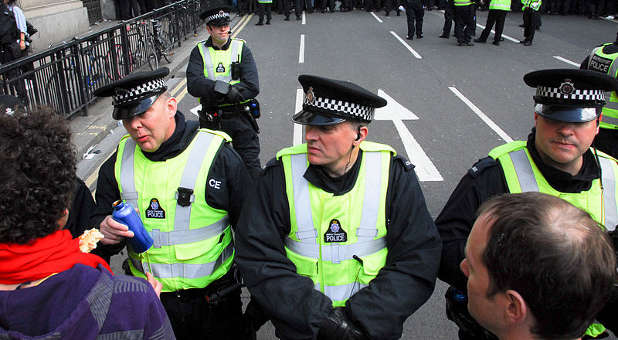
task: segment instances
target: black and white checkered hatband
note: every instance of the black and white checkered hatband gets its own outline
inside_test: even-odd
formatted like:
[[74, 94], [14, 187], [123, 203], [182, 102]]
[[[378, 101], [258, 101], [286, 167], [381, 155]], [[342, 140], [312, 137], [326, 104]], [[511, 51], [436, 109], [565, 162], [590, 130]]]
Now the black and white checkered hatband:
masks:
[[205, 18], [205, 22], [207, 23], [212, 21], [214, 20], [221, 19], [230, 18], [230, 14], [222, 10], [220, 10], [220, 11], [216, 13]]
[[541, 86], [537, 86], [536, 95], [543, 98], [560, 99], [578, 101], [605, 101], [605, 96], [603, 90], [577, 89], [574, 88], [572, 83], [568, 82], [563, 82], [559, 88]]
[[337, 116], [341, 116], [347, 119], [355, 119], [363, 121], [370, 121], [373, 119], [375, 108], [354, 103], [340, 100], [322, 97], [318, 97], [314, 95], [310, 88], [305, 97], [303, 104], [303, 109], [305, 110], [312, 111], [312, 109], [317, 109], [316, 111], [326, 112]]
[[154, 95], [162, 92], [167, 89], [166, 83], [164, 78], [161, 78], [148, 81], [128, 90], [122, 89], [117, 89], [113, 97], [113, 106], [119, 106], [139, 100], [149, 95]]

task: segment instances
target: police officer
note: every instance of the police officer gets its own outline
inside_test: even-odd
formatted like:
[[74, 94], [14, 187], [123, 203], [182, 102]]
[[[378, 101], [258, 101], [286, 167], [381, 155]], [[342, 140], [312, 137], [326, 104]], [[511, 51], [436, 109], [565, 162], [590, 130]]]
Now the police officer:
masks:
[[405, 9], [407, 21], [407, 27], [408, 31], [406, 39], [409, 40], [413, 40], [415, 34], [418, 39], [421, 39], [423, 36], [423, 25], [424, 9], [421, 0], [403, 0], [403, 5]]
[[252, 54], [245, 41], [238, 39], [230, 39], [230, 17], [229, 8], [219, 4], [213, 3], [199, 15], [205, 22], [210, 36], [208, 40], [199, 42], [196, 47], [192, 50], [187, 68], [187, 88], [189, 93], [198, 98], [202, 106], [200, 113], [200, 127], [223, 131], [231, 137], [234, 148], [243, 159], [251, 175], [256, 177], [261, 171], [261, 165], [258, 157], [260, 149], [258, 134], [259, 130], [256, 120], [259, 115], [259, 105], [255, 99], [259, 92], [258, 72]]
[[[442, 261], [439, 278], [451, 285], [447, 295], [447, 316], [460, 326], [460, 339], [485, 339], [492, 338], [470, 318], [466, 308], [466, 279], [458, 266], [464, 257], [464, 246], [475, 219], [475, 212], [482, 203], [497, 194], [536, 191], [560, 197], [585, 210], [608, 230], [614, 230], [618, 220], [618, 209], [616, 197], [615, 176], [618, 172], [616, 160], [605, 154], [589, 147], [598, 132], [600, 113], [605, 101], [603, 91], [618, 89], [618, 82], [606, 75], [591, 71], [568, 69], [555, 69], [532, 72], [525, 75], [524, 80], [530, 87], [536, 87], [534, 120], [535, 126], [526, 141], [516, 141], [497, 147], [490, 151], [489, 156], [478, 161], [460, 181], [436, 221], [443, 243]], [[592, 337], [604, 333], [601, 324], [593, 324], [586, 333]]]
[[257, 0], [257, 13], [259, 17], [259, 21], [255, 24], [258, 26], [264, 25], [264, 15], [266, 12], [266, 25], [270, 25], [270, 22], [272, 18], [272, 0]]
[[[615, 158], [618, 158], [618, 95], [614, 90], [611, 94], [607, 104], [603, 107], [599, 133], [595, 140], [595, 146], [600, 150], [609, 154]], [[593, 49], [589, 56], [587, 56], [581, 64], [580, 68], [592, 70], [604, 73], [614, 78], [618, 78], [618, 32], [614, 43], [608, 43], [600, 45]]]
[[267, 166], [239, 224], [238, 255], [237, 260], [251, 294], [271, 318], [280, 339], [393, 339], [401, 337], [403, 322], [429, 298], [434, 287], [436, 270], [439, 265], [440, 241], [425, 204], [423, 195], [411, 163], [398, 155], [390, 146], [366, 141], [368, 129], [376, 108], [387, 105], [384, 99], [352, 83], [302, 74], [299, 79], [305, 93], [303, 109], [292, 117], [294, 122], [305, 125], [306, 143], [281, 150]]
[[524, 39], [519, 42], [525, 46], [531, 46], [537, 26], [538, 25], [539, 27], [540, 17], [539, 11], [542, 4], [542, 0], [521, 0], [522, 4], [524, 27]]
[[444, 22], [442, 34], [438, 37], [442, 38], [449, 39], [451, 29], [454, 18], [454, 4], [453, 0], [444, 0]]
[[239, 287], [232, 269], [234, 254], [231, 226], [236, 225], [246, 189], [250, 180], [239, 156], [229, 145], [229, 136], [219, 131], [200, 129], [196, 121], [185, 120], [185, 116], [177, 110], [177, 100], [169, 95], [164, 77], [170, 72], [166, 67], [147, 73], [139, 72], [96, 90], [95, 95], [101, 97], [113, 97], [113, 118], [121, 121], [129, 134], [121, 139], [116, 152], [101, 166], [97, 183], [96, 201], [97, 205], [91, 220], [97, 224], [105, 237], [101, 242], [108, 250], [118, 252], [124, 247], [125, 239], [134, 235], [126, 226], [113, 220], [111, 216], [113, 202], [120, 199], [125, 200], [138, 210], [145, 228], [154, 240], [153, 246], [144, 253], [137, 254], [130, 245], [128, 249], [130, 271], [135, 276], [144, 277], [145, 272], [149, 272], [163, 284], [161, 300], [168, 314], [177, 339], [239, 339], [242, 328], [242, 307]]
[[474, 46], [471, 42], [471, 37], [475, 29], [475, 7], [472, 0], [453, 0], [454, 7], [455, 35], [458, 42], [458, 46]]
[[502, 34], [507, 13], [511, 10], [511, 0], [491, 0], [489, 4], [489, 10], [487, 19], [486, 26], [482, 32], [480, 37], [474, 40], [476, 42], [485, 43], [495, 23], [496, 27], [494, 37], [493, 44], [497, 46], [499, 45], [502, 38]]

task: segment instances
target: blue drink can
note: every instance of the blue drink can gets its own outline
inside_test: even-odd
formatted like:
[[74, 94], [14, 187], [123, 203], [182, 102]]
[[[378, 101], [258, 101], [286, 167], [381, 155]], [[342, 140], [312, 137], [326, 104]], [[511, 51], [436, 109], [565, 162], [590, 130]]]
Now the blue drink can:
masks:
[[129, 230], [134, 233], [134, 237], [126, 239], [136, 253], [142, 253], [148, 250], [153, 244], [153, 240], [152, 238], [144, 227], [139, 215], [129, 203], [119, 200], [113, 203], [113, 210], [112, 217], [114, 220], [127, 226]]

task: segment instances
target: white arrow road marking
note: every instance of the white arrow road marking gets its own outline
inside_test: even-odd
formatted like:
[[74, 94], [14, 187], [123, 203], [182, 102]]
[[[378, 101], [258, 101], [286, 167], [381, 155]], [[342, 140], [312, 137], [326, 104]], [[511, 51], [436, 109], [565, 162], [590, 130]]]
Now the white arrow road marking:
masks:
[[[303, 128], [301, 124], [294, 123], [293, 138], [293, 145], [295, 146], [303, 143]], [[294, 113], [299, 112], [302, 108], [302, 103], [304, 95], [304, 93], [302, 89], [297, 89], [295, 108], [295, 109]]]
[[571, 65], [578, 67], [580, 67], [580, 64], [574, 62], [565, 58], [558, 56], [552, 56], [556, 59], [564, 62]]
[[407, 128], [402, 120], [418, 120], [419, 118], [412, 112], [400, 104], [382, 90], [378, 88], [378, 95], [387, 100], [387, 106], [376, 109], [375, 113], [374, 120], [392, 120], [399, 135], [403, 143], [409, 160], [416, 166], [415, 171], [420, 181], [444, 181], [442, 177], [435, 166]]
[[190, 112], [199, 117], [199, 115], [198, 110], [199, 112], [202, 108], [202, 106], [200, 103], [199, 105], [191, 109]]
[[511, 142], [514, 140], [486, 115], [475, 105], [469, 100], [459, 91], [454, 87], [449, 87], [450, 90], [467, 105], [470, 109], [506, 142]]

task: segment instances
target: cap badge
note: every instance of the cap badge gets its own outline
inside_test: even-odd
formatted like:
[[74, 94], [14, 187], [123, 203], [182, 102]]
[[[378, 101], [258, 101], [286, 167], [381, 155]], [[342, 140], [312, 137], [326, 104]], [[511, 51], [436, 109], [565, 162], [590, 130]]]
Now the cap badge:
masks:
[[222, 10], [220, 10], [218, 14], [222, 16], [224, 16], [225, 12]]
[[306, 93], [305, 98], [305, 102], [311, 104], [315, 104], [315, 97], [313, 92], [313, 88], [311, 87], [309, 87]]
[[560, 85], [559, 89], [562, 94], [569, 95], [573, 93], [575, 89], [574, 87], [574, 83], [569, 79], [565, 79], [565, 81]]

